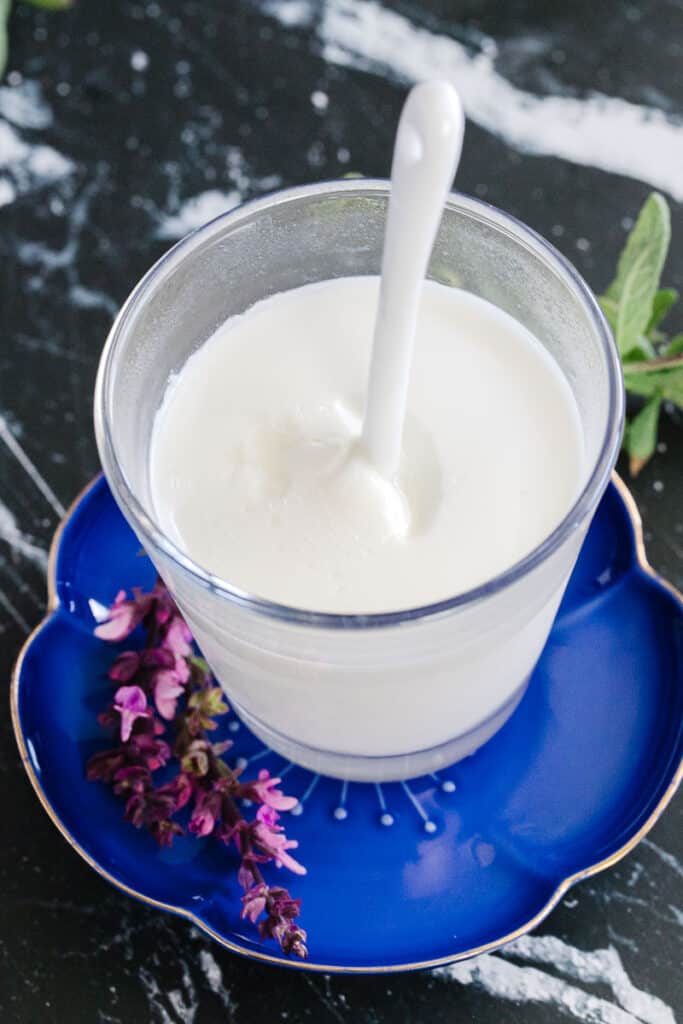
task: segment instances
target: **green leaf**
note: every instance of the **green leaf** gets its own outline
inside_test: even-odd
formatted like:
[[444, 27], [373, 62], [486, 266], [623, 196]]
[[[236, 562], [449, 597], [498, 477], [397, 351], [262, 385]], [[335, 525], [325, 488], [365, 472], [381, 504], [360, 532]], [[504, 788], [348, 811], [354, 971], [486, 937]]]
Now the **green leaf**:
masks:
[[616, 326], [618, 310], [618, 306], [617, 302], [605, 296], [597, 296], [598, 302], [612, 331], [616, 332]]
[[191, 665], [192, 665], [202, 672], [208, 675], [211, 671], [209, 666], [205, 659], [196, 655], [192, 655], [187, 659]]
[[655, 394], [645, 405], [628, 426], [625, 434], [624, 445], [630, 457], [630, 472], [635, 477], [654, 453], [656, 448], [658, 423], [662, 400], [662, 396]]
[[644, 408], [627, 427], [623, 443], [631, 458], [631, 471], [636, 474], [655, 450], [659, 415], [663, 401], [670, 401], [683, 408], [683, 334], [674, 337], [665, 348], [667, 338], [657, 328], [679, 297], [675, 289], [659, 288], [659, 282], [671, 239], [670, 213], [666, 200], [659, 193], [652, 193], [644, 203], [619, 259], [616, 276], [604, 295], [597, 299], [615, 335], [622, 363], [626, 390], [645, 399]]
[[668, 205], [663, 197], [658, 193], [652, 193], [643, 205], [619, 259], [616, 277], [604, 295], [618, 304], [621, 299], [626, 281], [635, 265], [640, 263], [643, 252], [647, 254], [646, 262], [659, 267], [657, 282], [664, 263], [670, 240], [670, 217]]
[[23, 0], [36, 7], [49, 10], [59, 11], [68, 9], [73, 6], [74, 0]]
[[677, 301], [679, 296], [677, 290], [672, 288], [658, 290], [655, 295], [653, 302], [651, 317], [646, 329], [646, 334], [648, 334], [658, 326], [668, 313], [671, 308]]
[[225, 714], [230, 709], [223, 699], [223, 692], [220, 687], [214, 687], [204, 692], [204, 696], [203, 709], [207, 715], [213, 716]]
[[[638, 344], [629, 350], [628, 354], [623, 357], [624, 360], [630, 360], [643, 361], [651, 358], [656, 355], [655, 349], [645, 333], [638, 339]], [[598, 301], [612, 331], [616, 336], [618, 315], [618, 304], [605, 296], [599, 296]]]
[[656, 355], [655, 349], [645, 335], [640, 337], [638, 345], [632, 348], [627, 355], [622, 356], [622, 361], [624, 368], [625, 373], [630, 362], [646, 362], [654, 358]]
[[619, 260], [616, 278], [606, 293], [606, 298], [617, 304], [615, 331], [618, 348], [621, 355], [626, 356], [637, 346], [643, 347], [642, 339], [651, 321], [660, 278], [670, 241], [670, 217], [668, 205], [661, 195], [653, 192], [644, 205]]
[[657, 285], [660, 271], [653, 265], [647, 252], [643, 251], [639, 260], [634, 265], [625, 281], [617, 315], [616, 338], [619, 351], [624, 358], [637, 346], [641, 347], [647, 325], [652, 313], [653, 298]]
[[12, 0], [0, 0], [0, 79], [4, 74], [8, 57], [8, 22], [12, 4]]
[[658, 395], [665, 401], [670, 401], [683, 408], [683, 367], [679, 367], [651, 372], [643, 371], [636, 373], [628, 373], [628, 366], [624, 366], [624, 379], [626, 390], [634, 394], [648, 398]]
[[683, 354], [683, 333], [677, 335], [671, 340], [664, 353], [665, 357], [671, 357]]

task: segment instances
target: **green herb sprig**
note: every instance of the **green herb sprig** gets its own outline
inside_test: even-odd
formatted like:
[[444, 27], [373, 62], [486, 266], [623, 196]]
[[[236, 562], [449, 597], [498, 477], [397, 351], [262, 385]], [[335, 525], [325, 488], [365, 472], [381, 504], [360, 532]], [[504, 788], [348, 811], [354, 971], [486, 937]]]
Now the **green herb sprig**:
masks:
[[643, 407], [626, 425], [623, 444], [628, 455], [631, 474], [636, 476], [656, 451], [660, 413], [664, 402], [671, 402], [683, 410], [683, 333], [671, 337], [662, 332], [660, 325], [678, 299], [676, 289], [660, 287], [660, 279], [669, 248], [671, 236], [670, 211], [665, 199], [659, 193], [652, 193], [643, 206], [619, 259], [615, 278], [606, 291], [598, 300], [615, 336], [623, 367], [626, 392], [646, 399]]
[[[8, 22], [12, 7], [12, 0], [0, 0], [0, 77], [4, 74], [6, 67], [8, 55]], [[73, 0], [23, 0], [36, 7], [54, 11], [58, 11], [65, 10], [72, 6]]]

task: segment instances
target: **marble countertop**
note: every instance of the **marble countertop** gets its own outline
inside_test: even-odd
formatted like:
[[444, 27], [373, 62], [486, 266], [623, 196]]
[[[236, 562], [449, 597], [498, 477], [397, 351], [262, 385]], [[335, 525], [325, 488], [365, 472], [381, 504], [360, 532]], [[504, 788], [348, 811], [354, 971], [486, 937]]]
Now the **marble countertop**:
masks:
[[[458, 186], [515, 214], [555, 242], [598, 291], [607, 283], [630, 221], [653, 186], [668, 196], [672, 206], [674, 244], [665, 283], [683, 289], [683, 8], [679, 0], [563, 4], [533, 0], [466, 0], [456, 6], [437, 0], [380, 5], [372, 0], [144, 0], [111, 4], [82, 3], [68, 14], [49, 14], [19, 2], [12, 17], [9, 69], [0, 92], [0, 264], [4, 329], [0, 352], [0, 656], [4, 679], [27, 632], [43, 614], [47, 546], [64, 508], [98, 469], [91, 419], [92, 389], [100, 350], [114, 312], [141, 274], [178, 236], [239, 201], [276, 187], [355, 172], [387, 176], [394, 128], [407, 85], [430, 74], [452, 75], [462, 92], [470, 121]], [[671, 1024], [683, 1010], [683, 803], [679, 797], [645, 841], [615, 868], [574, 888], [536, 933], [504, 951], [458, 965], [445, 973], [359, 978], [316, 977], [268, 968], [234, 958], [189, 925], [134, 902], [106, 884], [73, 853], [45, 816], [22, 773], [7, 713], [0, 722], [0, 786], [4, 823], [0, 855], [0, 1020], [5, 1024], [138, 1024], [209, 1024], [220, 1021], [423, 1022]], [[632, 486], [642, 512], [651, 561], [674, 584], [683, 588], [683, 433], [680, 419], [665, 416], [658, 455]], [[683, 331], [680, 306], [671, 326]]]

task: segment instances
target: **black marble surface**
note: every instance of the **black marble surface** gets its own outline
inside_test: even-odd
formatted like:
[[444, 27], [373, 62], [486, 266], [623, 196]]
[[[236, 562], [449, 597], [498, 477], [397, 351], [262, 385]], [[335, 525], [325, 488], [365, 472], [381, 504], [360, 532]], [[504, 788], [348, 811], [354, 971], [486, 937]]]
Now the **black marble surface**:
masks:
[[[672, 199], [674, 245], [665, 280], [683, 291], [683, 286], [683, 169], [683, 6], [679, 0], [570, 4], [536, 0], [399, 2], [380, 9], [368, 0], [226, 2], [219, 0], [82, 3], [69, 14], [48, 14], [19, 3], [12, 18], [9, 72], [0, 93], [0, 262], [2, 313], [0, 352], [0, 657], [5, 681], [23, 638], [43, 612], [46, 549], [62, 508], [98, 470], [90, 414], [96, 362], [112, 315], [133, 284], [178, 234], [236, 200], [274, 187], [353, 172], [387, 175], [393, 131], [408, 81], [431, 70], [452, 71], [473, 111], [458, 186], [505, 208], [554, 240], [598, 290], [607, 283], [630, 219], [654, 183]], [[71, 851], [40, 808], [20, 767], [7, 712], [0, 719], [0, 1020], [3, 1024], [141, 1022], [204, 1024], [221, 1021], [490, 1022], [596, 1021], [600, 1024], [670, 1024], [683, 1009], [683, 850], [680, 797], [641, 845], [614, 869], [575, 888], [527, 943], [461, 966], [451, 974], [333, 979], [270, 969], [232, 957], [185, 923], [133, 902], [106, 884]], [[680, 419], [665, 417], [658, 456], [633, 485], [644, 518], [651, 561], [672, 581], [683, 587], [683, 436]], [[561, 140], [572, 118], [579, 131], [568, 153]], [[683, 307], [671, 325], [683, 331]]]

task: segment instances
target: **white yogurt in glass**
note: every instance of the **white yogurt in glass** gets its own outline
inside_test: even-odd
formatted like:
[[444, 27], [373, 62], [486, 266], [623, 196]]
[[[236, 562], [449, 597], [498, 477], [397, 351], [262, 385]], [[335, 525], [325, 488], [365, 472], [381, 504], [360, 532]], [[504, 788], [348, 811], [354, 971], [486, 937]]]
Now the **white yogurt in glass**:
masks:
[[332, 613], [390, 612], [430, 604], [464, 592], [505, 571], [535, 548], [561, 521], [583, 482], [584, 448], [579, 412], [565, 377], [540, 342], [508, 314], [472, 294], [429, 281], [422, 288], [399, 470], [393, 486], [376, 473], [363, 452], [361, 431], [379, 283], [377, 276], [333, 279], [274, 295], [228, 321], [191, 356], [169, 384], [155, 421], [150, 449], [150, 487], [157, 518], [166, 533], [199, 565], [251, 595], [293, 607]]

